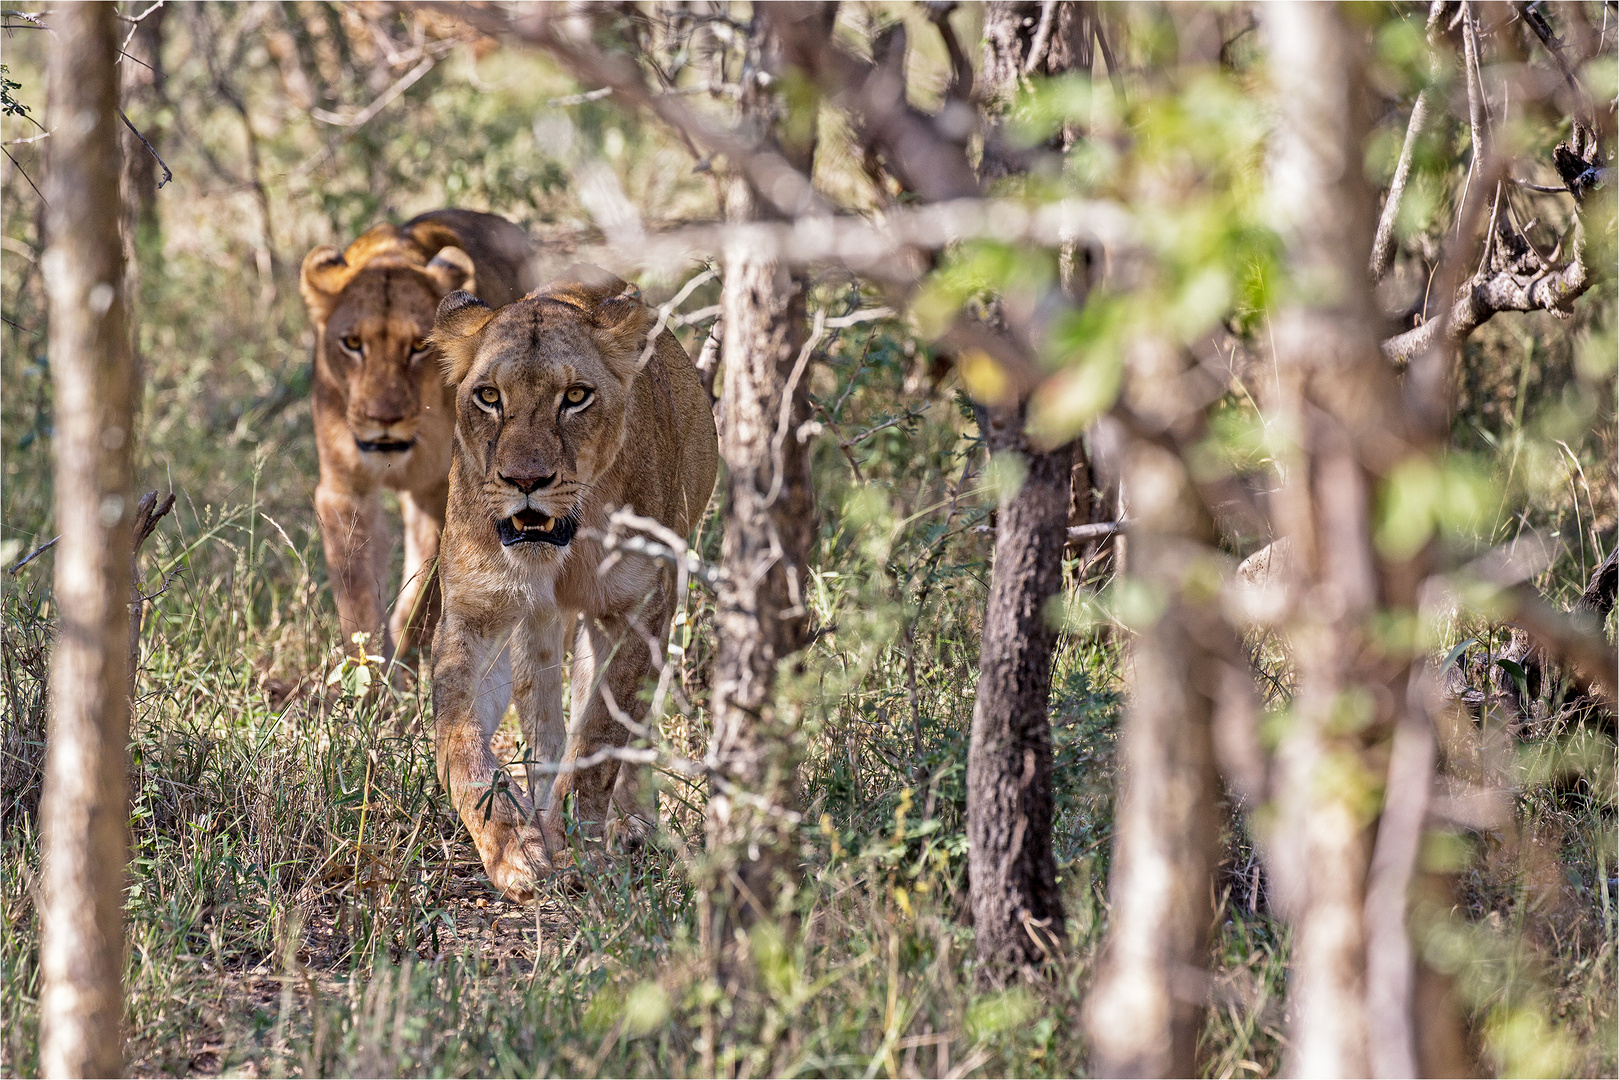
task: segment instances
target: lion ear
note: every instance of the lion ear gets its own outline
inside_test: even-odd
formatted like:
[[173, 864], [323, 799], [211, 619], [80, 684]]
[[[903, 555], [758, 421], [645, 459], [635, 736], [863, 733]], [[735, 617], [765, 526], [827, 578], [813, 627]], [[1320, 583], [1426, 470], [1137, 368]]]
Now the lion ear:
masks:
[[439, 303], [429, 341], [440, 350], [446, 382], [450, 385], [458, 385], [470, 369], [474, 360], [482, 331], [495, 313], [474, 295], [466, 291], [454, 291]]
[[310, 316], [318, 324], [323, 327], [336, 305], [337, 298], [356, 272], [347, 262], [342, 251], [331, 245], [321, 245], [309, 252], [301, 267], [300, 290]]
[[442, 295], [457, 291], [476, 292], [474, 263], [468, 253], [459, 247], [447, 246], [438, 251], [423, 270]]
[[593, 314], [592, 337], [602, 358], [618, 378], [627, 383], [638, 373], [642, 354], [645, 350], [648, 335], [657, 321], [656, 311], [639, 301], [630, 299], [612, 299], [598, 305]]

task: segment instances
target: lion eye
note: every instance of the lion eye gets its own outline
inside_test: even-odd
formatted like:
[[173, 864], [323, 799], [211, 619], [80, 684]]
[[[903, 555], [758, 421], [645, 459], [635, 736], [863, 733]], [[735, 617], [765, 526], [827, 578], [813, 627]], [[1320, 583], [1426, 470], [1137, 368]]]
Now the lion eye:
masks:
[[427, 351], [429, 347], [429, 342], [424, 338], [416, 338], [411, 345], [411, 355], [418, 355]]
[[359, 354], [363, 351], [363, 340], [357, 335], [351, 335], [344, 336], [341, 340], [341, 344], [343, 348], [352, 353]]
[[566, 391], [564, 397], [565, 404], [569, 406], [581, 406], [590, 399], [593, 392], [589, 387], [575, 386]]
[[480, 404], [492, 407], [498, 404], [500, 400], [499, 390], [491, 386], [484, 386], [475, 391], [475, 398]]

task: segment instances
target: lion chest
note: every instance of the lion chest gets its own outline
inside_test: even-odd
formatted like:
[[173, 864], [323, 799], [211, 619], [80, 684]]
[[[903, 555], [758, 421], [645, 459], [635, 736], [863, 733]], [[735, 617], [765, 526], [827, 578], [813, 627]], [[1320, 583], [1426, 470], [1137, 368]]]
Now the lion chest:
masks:
[[614, 616], [631, 614], [649, 598], [654, 596], [661, 586], [662, 574], [657, 564], [640, 556], [626, 555], [603, 572], [599, 572], [601, 559], [580, 560], [567, 566], [556, 583], [556, 597], [559, 606], [597, 616]]

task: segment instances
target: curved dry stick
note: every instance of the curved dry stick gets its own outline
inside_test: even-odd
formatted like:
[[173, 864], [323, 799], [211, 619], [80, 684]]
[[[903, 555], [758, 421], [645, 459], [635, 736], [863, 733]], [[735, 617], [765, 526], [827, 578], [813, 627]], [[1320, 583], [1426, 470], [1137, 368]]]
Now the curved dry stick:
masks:
[[1414, 104], [1399, 158], [1377, 226], [1368, 268], [1371, 280], [1376, 284], [1385, 277], [1392, 263], [1394, 250], [1393, 239], [1394, 227], [1410, 171], [1416, 143], [1427, 122], [1430, 93], [1425, 89], [1418, 94]]

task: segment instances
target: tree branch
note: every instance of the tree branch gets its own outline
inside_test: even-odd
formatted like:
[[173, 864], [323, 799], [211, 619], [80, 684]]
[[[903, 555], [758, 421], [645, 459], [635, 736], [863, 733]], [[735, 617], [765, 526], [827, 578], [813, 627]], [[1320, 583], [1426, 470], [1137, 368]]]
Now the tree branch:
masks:
[[647, 109], [692, 142], [725, 155], [775, 209], [789, 218], [808, 213], [829, 213], [831, 209], [814, 190], [808, 177], [792, 166], [783, 155], [735, 131], [715, 124], [690, 109], [678, 96], [654, 93], [646, 84], [634, 60], [601, 52], [584, 38], [570, 35], [559, 24], [551, 5], [536, 5], [519, 15], [509, 16], [492, 9], [463, 4], [451, 8], [453, 15], [477, 29], [493, 35], [509, 35], [548, 52], [583, 83], [611, 89], [614, 95], [628, 105]]
[[1373, 283], [1382, 281], [1393, 261], [1393, 231], [1413, 159], [1416, 142], [1427, 122], [1429, 92], [1425, 89], [1418, 94], [1414, 103], [1403, 145], [1376, 230], [1368, 270]]
[[1584, 231], [1579, 216], [1575, 217], [1569, 262], [1560, 270], [1529, 273], [1481, 268], [1459, 291], [1446, 318], [1433, 319], [1381, 343], [1384, 357], [1400, 367], [1408, 364], [1441, 339], [1450, 346], [1459, 345], [1478, 327], [1501, 311], [1525, 312], [1542, 310], [1563, 316], [1571, 313], [1573, 302], [1588, 289], [1592, 281], [1584, 262]]
[[[119, 109], [119, 116], [128, 128], [145, 147], [163, 170], [163, 178], [155, 186], [159, 190], [174, 178], [172, 172], [152, 145], [140, 130], [136, 128], [123, 111]], [[161, 0], [158, 4], [153, 7], [160, 6]]]

